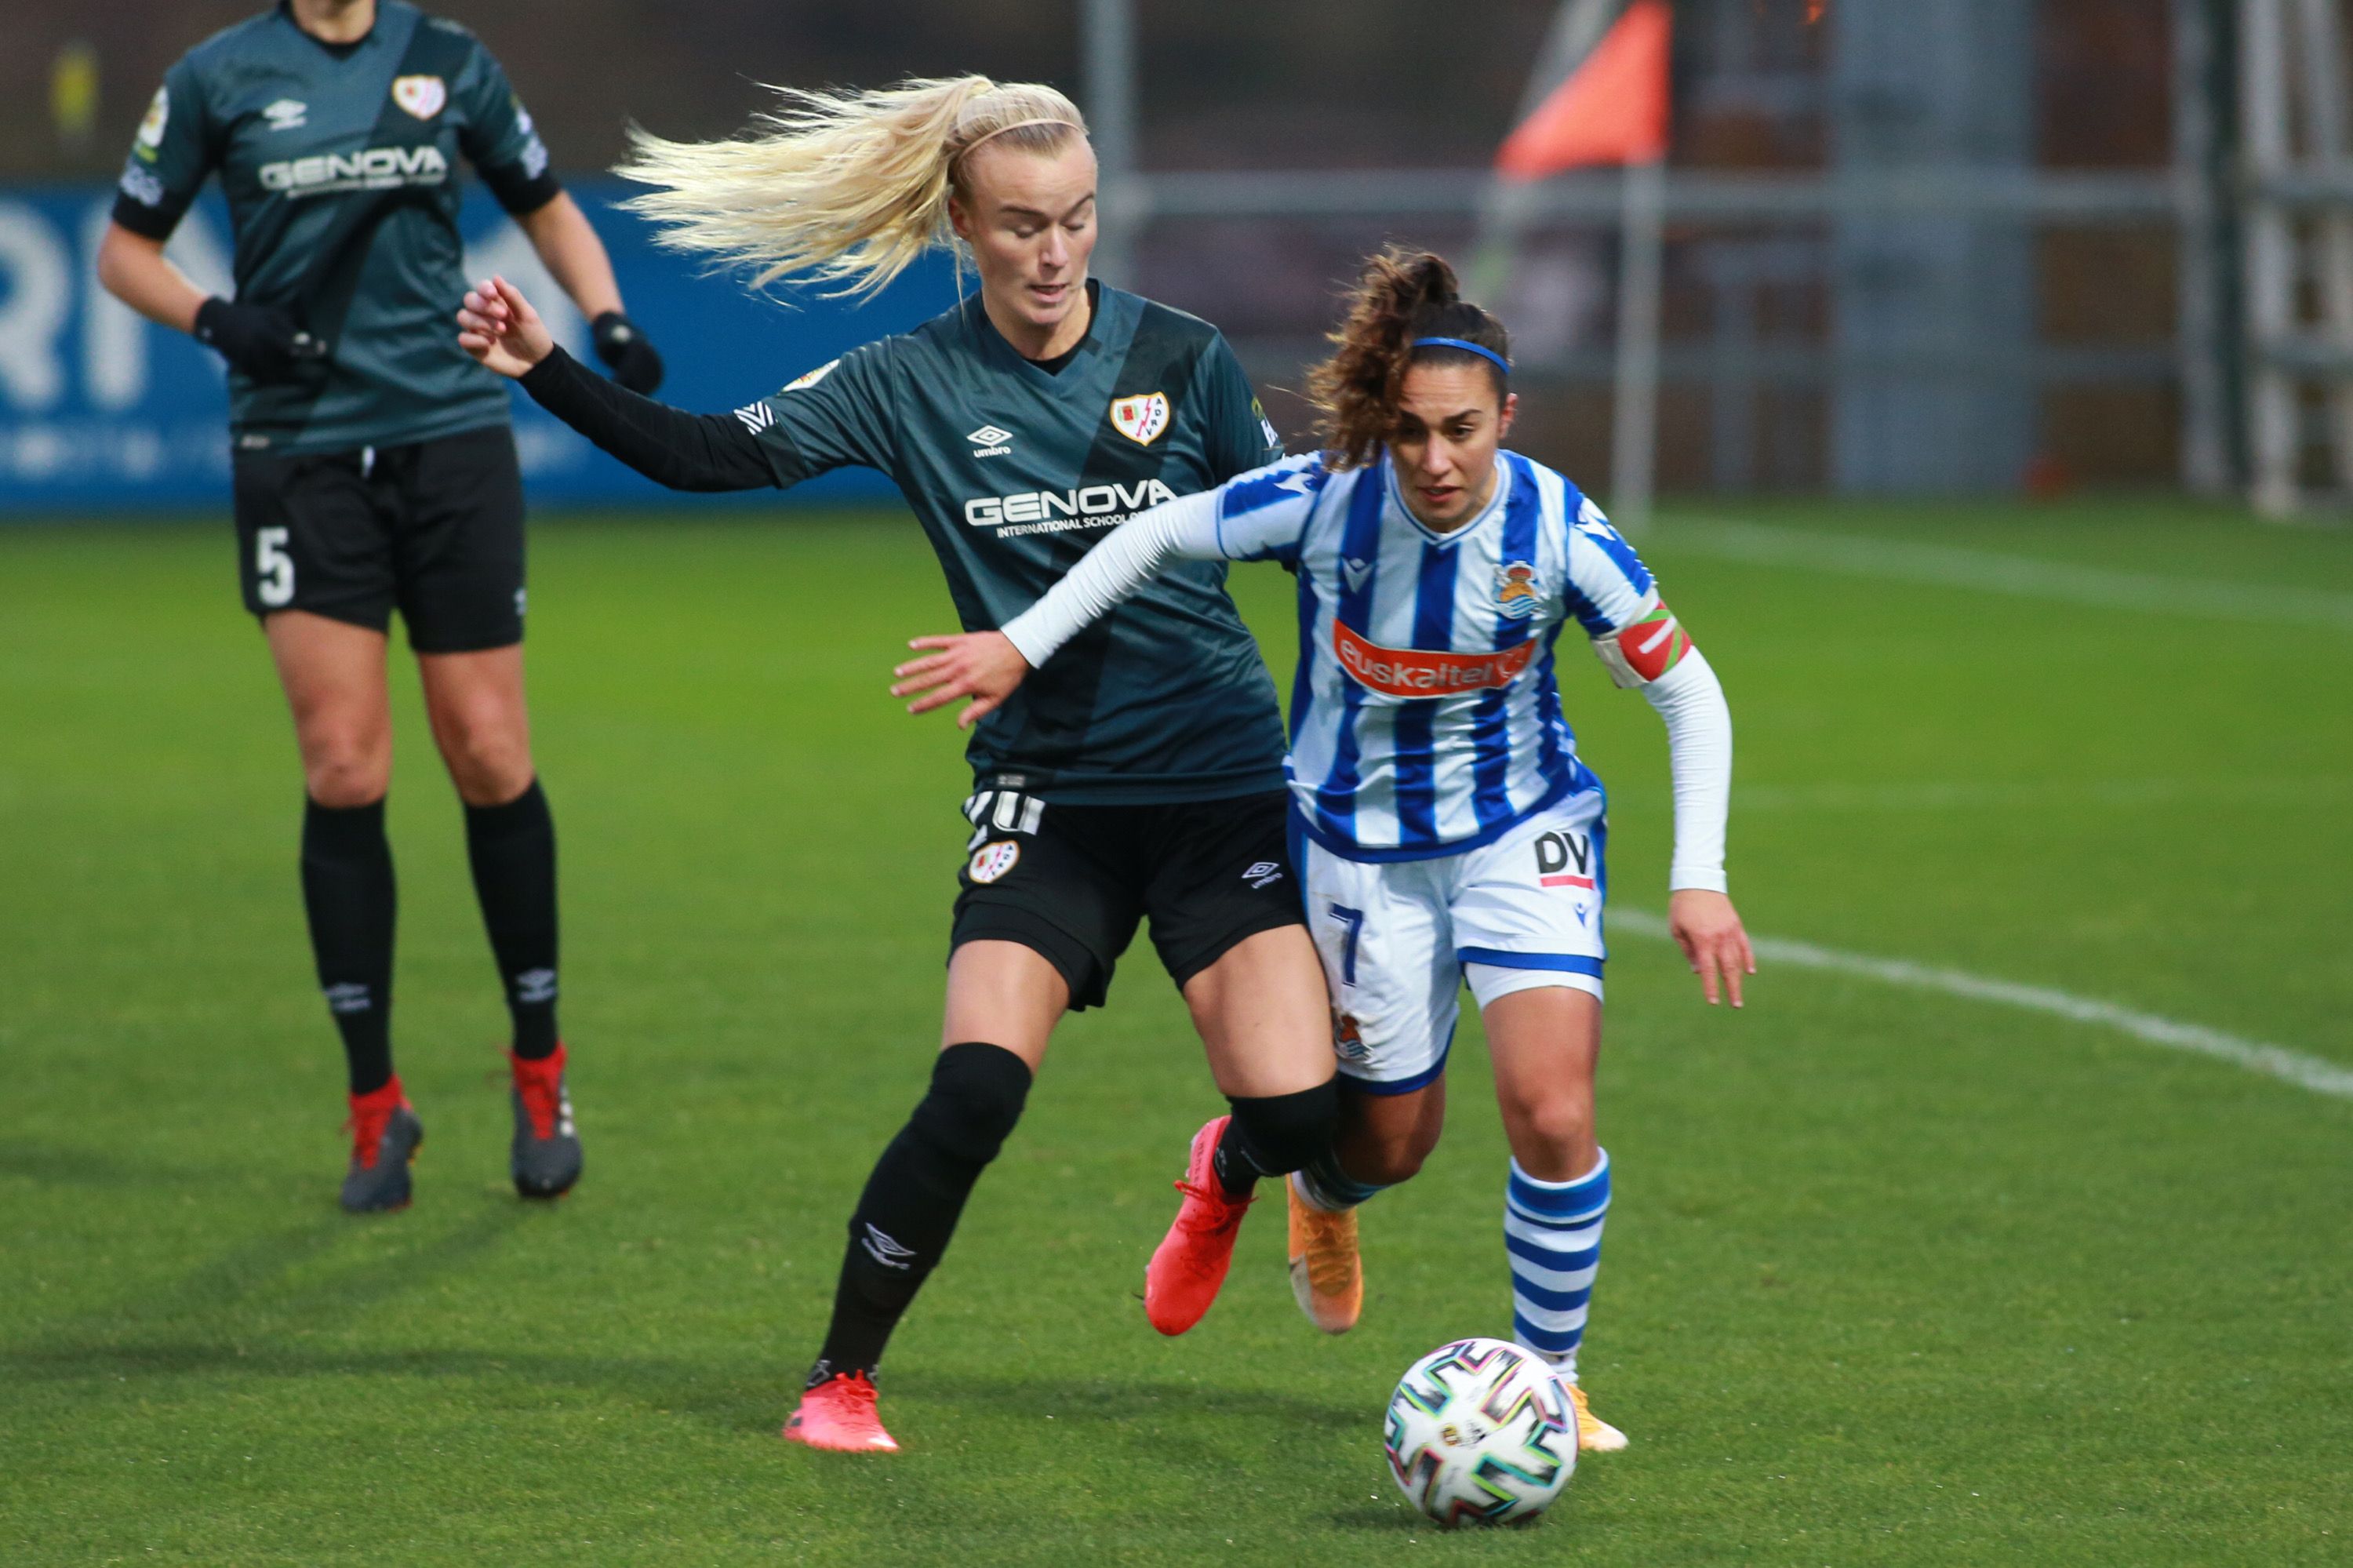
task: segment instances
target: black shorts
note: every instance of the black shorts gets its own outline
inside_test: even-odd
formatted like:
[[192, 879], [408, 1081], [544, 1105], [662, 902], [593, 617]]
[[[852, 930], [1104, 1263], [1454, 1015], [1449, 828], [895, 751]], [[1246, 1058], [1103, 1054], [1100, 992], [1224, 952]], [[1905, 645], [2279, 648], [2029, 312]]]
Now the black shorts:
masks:
[[1282, 790], [1199, 802], [1140, 805], [1054, 805], [985, 781], [965, 805], [972, 826], [955, 911], [951, 948], [976, 939], [1010, 940], [1030, 948], [1052, 962], [1070, 985], [1072, 1011], [1103, 1003], [1115, 965], [1144, 917], [1150, 918], [1152, 941], [1165, 968], [1179, 989], [1249, 936], [1305, 921], [1287, 842], [1288, 794]]
[[321, 453], [236, 452], [233, 462], [239, 572], [246, 609], [257, 616], [294, 609], [383, 631], [397, 608], [417, 652], [461, 652], [509, 646], [522, 641], [524, 603], [523, 497], [514, 445], [508, 427], [497, 424], [420, 442]]

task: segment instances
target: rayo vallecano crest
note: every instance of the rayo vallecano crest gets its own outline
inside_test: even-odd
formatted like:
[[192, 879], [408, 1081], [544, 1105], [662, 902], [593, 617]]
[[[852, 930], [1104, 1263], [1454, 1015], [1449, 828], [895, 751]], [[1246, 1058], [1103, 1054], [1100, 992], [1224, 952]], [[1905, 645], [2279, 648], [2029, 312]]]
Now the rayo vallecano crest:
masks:
[[420, 120], [429, 120], [439, 112], [447, 102], [447, 89], [443, 79], [436, 75], [409, 75], [395, 78], [391, 85], [391, 96], [397, 106], [412, 116]]
[[1109, 407], [1111, 418], [1117, 431], [1141, 445], [1149, 445], [1166, 430], [1171, 416], [1169, 401], [1164, 393], [1156, 392], [1113, 399]]

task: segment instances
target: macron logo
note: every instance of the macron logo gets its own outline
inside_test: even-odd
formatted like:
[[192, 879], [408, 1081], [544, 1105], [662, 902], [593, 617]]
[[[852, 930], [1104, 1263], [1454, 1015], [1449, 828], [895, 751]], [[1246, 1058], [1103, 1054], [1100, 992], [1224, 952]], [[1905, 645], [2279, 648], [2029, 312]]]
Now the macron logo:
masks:
[[765, 401], [744, 406], [733, 410], [734, 415], [749, 432], [755, 436], [775, 423], [774, 410]]
[[968, 434], [967, 439], [976, 449], [971, 455], [976, 458], [983, 458], [1009, 453], [1013, 433], [990, 424], [985, 424]]

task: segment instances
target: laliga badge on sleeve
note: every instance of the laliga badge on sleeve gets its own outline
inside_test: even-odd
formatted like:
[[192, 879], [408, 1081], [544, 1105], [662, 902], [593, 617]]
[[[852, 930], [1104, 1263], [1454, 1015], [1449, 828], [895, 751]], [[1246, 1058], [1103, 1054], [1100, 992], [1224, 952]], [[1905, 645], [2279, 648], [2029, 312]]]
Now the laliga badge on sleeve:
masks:
[[409, 115], [419, 120], [429, 120], [439, 112], [447, 102], [447, 88], [442, 77], [435, 75], [410, 75], [396, 78], [391, 84], [391, 95], [396, 104]]
[[1116, 398], [1110, 404], [1110, 416], [1115, 429], [1122, 434], [1140, 445], [1149, 446], [1165, 432], [1170, 421], [1171, 414], [1169, 401], [1164, 393], [1156, 391], [1149, 394]]

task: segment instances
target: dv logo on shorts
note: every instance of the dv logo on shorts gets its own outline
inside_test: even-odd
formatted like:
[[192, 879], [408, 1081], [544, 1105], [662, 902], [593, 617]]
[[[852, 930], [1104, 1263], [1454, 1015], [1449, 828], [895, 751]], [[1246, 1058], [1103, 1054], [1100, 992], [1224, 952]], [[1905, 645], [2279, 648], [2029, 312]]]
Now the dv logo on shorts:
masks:
[[973, 853], [967, 868], [969, 878], [976, 884], [987, 885], [1000, 879], [1014, 868], [1020, 857], [1019, 844], [1009, 841], [999, 841], [984, 845]]
[[1170, 422], [1171, 413], [1169, 401], [1164, 393], [1156, 392], [1113, 399], [1110, 406], [1110, 416], [1114, 428], [1122, 434], [1140, 445], [1150, 445], [1163, 434]]
[[396, 78], [391, 84], [391, 95], [396, 104], [413, 118], [428, 121], [439, 112], [447, 102], [447, 90], [443, 78], [434, 75], [411, 75]]
[[1540, 885], [1549, 888], [1565, 887], [1591, 890], [1596, 886], [1591, 872], [1592, 842], [1586, 835], [1548, 830], [1533, 841]]

